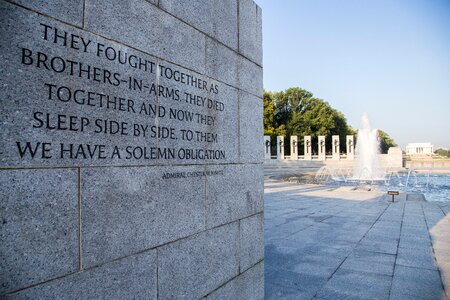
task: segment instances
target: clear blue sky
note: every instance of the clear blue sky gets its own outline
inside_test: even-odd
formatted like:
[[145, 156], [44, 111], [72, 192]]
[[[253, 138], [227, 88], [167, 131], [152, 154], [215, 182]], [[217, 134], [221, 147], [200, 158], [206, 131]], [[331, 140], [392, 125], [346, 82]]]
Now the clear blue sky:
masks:
[[345, 115], [349, 124], [359, 129], [361, 115], [367, 111], [373, 127], [386, 131], [403, 148], [409, 142], [431, 142], [435, 146], [450, 147], [450, 0], [282, 0], [254, 0], [263, 10], [264, 89], [271, 91], [277, 91], [296, 86], [309, 90], [317, 97], [322, 98]]

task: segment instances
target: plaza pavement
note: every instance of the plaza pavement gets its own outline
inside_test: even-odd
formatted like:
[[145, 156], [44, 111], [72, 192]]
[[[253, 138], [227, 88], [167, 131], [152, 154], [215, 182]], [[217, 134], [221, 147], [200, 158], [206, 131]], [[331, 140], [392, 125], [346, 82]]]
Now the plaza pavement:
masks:
[[265, 299], [448, 299], [450, 294], [450, 205], [442, 202], [425, 202], [421, 196], [400, 194], [394, 203], [389, 203], [390, 197], [381, 192], [361, 190], [352, 190], [348, 187], [333, 189], [325, 186], [288, 183], [284, 181], [272, 180], [266, 177], [264, 198], [265, 204]]

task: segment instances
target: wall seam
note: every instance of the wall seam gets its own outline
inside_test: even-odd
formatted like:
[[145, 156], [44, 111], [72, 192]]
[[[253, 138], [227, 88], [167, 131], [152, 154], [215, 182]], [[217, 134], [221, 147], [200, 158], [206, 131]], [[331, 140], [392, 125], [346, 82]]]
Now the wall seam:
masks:
[[78, 248], [79, 254], [79, 270], [82, 271], [83, 269], [83, 263], [82, 242], [82, 195], [81, 190], [82, 192], [81, 185], [81, 169], [77, 167], [77, 172], [78, 198], [78, 228], [79, 250]]
[[[26, 10], [48, 18], [69, 26], [76, 28], [85, 32], [104, 39], [108, 41], [116, 43], [127, 47], [134, 50], [145, 54], [150, 56], [156, 60], [160, 60], [174, 65], [206, 77], [207, 78], [218, 82], [234, 89], [244, 91], [258, 98], [263, 99], [261, 95], [256, 94], [241, 87], [232, 85], [232, 84], [222, 81], [223, 80], [213, 78], [207, 75], [206, 72], [202, 72], [198, 70], [195, 70], [190, 67], [187, 67], [175, 62], [168, 60], [162, 58], [144, 50], [128, 44], [117, 40], [113, 38], [107, 37], [98, 33], [91, 31], [87, 28], [82, 28], [75, 25], [46, 14], [36, 11], [9, 1], [11, 0], [4, 0], [11, 4], [22, 8]], [[200, 31], [201, 33], [220, 44], [228, 48], [234, 52], [238, 57], [240, 56], [258, 67], [262, 70], [262, 66], [259, 65], [250, 59], [233, 49], [228, 47], [216, 39], [207, 35]], [[186, 23], [186, 24], [195, 29], [199, 30], [193, 27]]]

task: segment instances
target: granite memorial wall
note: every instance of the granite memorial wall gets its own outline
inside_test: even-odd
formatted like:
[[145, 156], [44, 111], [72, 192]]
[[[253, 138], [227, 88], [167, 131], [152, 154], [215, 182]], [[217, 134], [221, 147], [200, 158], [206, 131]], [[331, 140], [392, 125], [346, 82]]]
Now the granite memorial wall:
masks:
[[114, 298], [165, 299], [188, 298], [263, 298], [263, 196], [262, 60], [261, 9], [251, 0], [146, 1], [142, 0], [115, 1], [79, 0], [43, 1], [1, 0], [1, 126], [0, 171], [1, 189], [0, 212], [0, 296], [7, 299], [46, 298]]

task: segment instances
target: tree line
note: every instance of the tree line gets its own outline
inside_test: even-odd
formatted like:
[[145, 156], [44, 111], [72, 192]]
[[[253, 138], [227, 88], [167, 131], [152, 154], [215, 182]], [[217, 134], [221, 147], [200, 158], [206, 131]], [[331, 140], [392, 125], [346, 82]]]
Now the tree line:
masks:
[[[303, 154], [303, 136], [307, 135], [311, 136], [313, 145], [317, 145], [318, 136], [322, 135], [326, 136], [326, 149], [331, 150], [331, 135], [339, 135], [340, 139], [340, 152], [346, 152], [346, 135], [354, 135], [357, 140], [357, 131], [350, 126], [342, 113], [332, 107], [325, 101], [316, 97], [310, 92], [304, 89], [297, 87], [289, 88], [284, 91], [275, 92], [265, 91], [263, 99], [264, 101], [264, 135], [269, 135], [273, 144], [276, 142], [275, 136], [284, 136], [288, 138], [292, 135], [299, 136], [299, 153]], [[381, 153], [387, 153], [388, 149], [396, 145], [392, 138], [384, 131], [378, 129], [378, 135], [380, 142], [380, 149]], [[290, 151], [287, 145], [290, 143], [285, 143], [287, 151]], [[318, 150], [313, 147], [313, 152]]]

